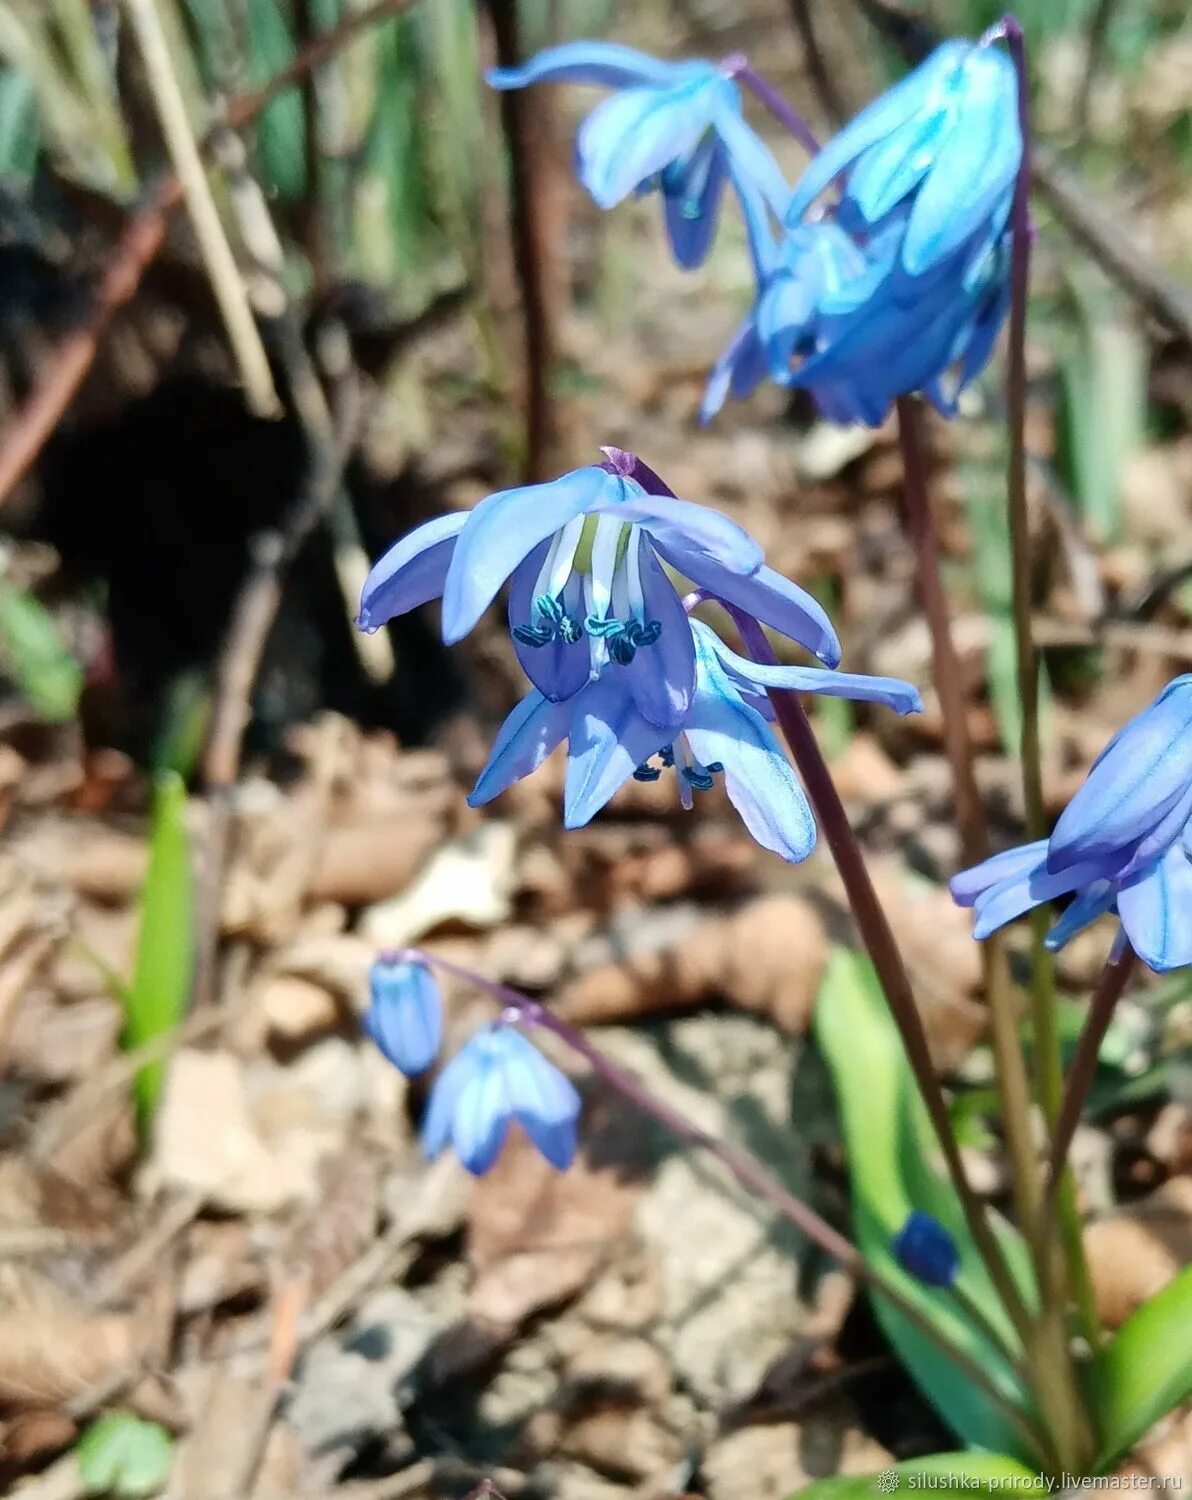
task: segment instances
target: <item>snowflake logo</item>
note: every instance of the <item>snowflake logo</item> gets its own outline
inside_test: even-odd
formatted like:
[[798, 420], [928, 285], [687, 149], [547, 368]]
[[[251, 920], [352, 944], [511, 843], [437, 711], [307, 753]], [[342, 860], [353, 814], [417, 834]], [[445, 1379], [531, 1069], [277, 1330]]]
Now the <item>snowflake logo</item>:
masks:
[[897, 1490], [900, 1484], [900, 1476], [895, 1468], [889, 1468], [878, 1475], [876, 1479], [876, 1489], [880, 1494], [887, 1495]]

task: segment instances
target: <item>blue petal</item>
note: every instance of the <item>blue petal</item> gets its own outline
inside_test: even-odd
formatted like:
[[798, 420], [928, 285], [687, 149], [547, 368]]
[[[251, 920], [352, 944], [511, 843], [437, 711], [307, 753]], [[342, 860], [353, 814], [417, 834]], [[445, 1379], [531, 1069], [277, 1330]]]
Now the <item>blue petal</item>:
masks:
[[363, 1022], [364, 1029], [382, 1054], [406, 1076], [416, 1076], [428, 1069], [439, 1052], [442, 1036], [442, 1007], [438, 984], [425, 964], [408, 961], [394, 962], [382, 958], [375, 961], [370, 970], [371, 1001]]
[[681, 548], [661, 548], [664, 559], [700, 588], [738, 607], [761, 622], [801, 645], [831, 668], [837, 666], [841, 655], [839, 640], [825, 611], [810, 594], [765, 564], [749, 577], [737, 576], [713, 562]]
[[782, 381], [789, 375], [791, 362], [797, 347], [809, 332], [816, 309], [817, 283], [810, 273], [815, 268], [809, 265], [803, 272], [779, 271], [772, 278], [759, 299], [755, 315], [757, 334], [765, 351], [770, 372], [776, 380]]
[[571, 1081], [546, 1059], [530, 1041], [516, 1031], [508, 1030], [507, 1036], [516, 1039], [507, 1043], [505, 1058], [506, 1082], [514, 1116], [548, 1162], [559, 1170], [567, 1169], [574, 1157], [577, 1143], [577, 1126], [581, 1103], [579, 1095]]
[[643, 588], [645, 620], [661, 624], [661, 633], [654, 643], [639, 648], [631, 661], [623, 670], [633, 700], [643, 717], [650, 723], [671, 731], [677, 730], [689, 708], [694, 685], [695, 661], [690, 622], [674, 587], [657, 560], [652, 548], [643, 536], [636, 539]]
[[709, 75], [673, 88], [632, 88], [606, 99], [585, 119], [577, 135], [576, 150], [579, 177], [600, 208], [612, 208], [677, 159], [690, 155], [709, 126], [717, 86], [725, 82], [713, 68]]
[[681, 75], [681, 67], [655, 58], [624, 45], [599, 41], [576, 41], [544, 49], [519, 67], [491, 70], [486, 76], [488, 83], [498, 90], [514, 89], [540, 82], [565, 82], [593, 84], [618, 88], [642, 85], [665, 86]]
[[1105, 878], [1108, 872], [1101, 862], [1078, 865], [1059, 873], [1050, 873], [1040, 864], [1026, 874], [1005, 880], [978, 896], [974, 904], [974, 937], [980, 940], [1007, 923], [1040, 904]]
[[468, 511], [441, 516], [422, 525], [399, 540], [372, 567], [363, 586], [360, 609], [356, 622], [360, 629], [371, 632], [387, 621], [439, 596], [442, 592], [457, 538], [469, 518]]
[[796, 666], [771, 666], [757, 663], [734, 652], [709, 630], [706, 638], [721, 661], [737, 675], [762, 689], [775, 688], [883, 704], [902, 715], [923, 710], [918, 689], [902, 680]]
[[703, 556], [735, 575], [755, 573], [762, 565], [764, 557], [761, 547], [746, 531], [714, 508], [667, 496], [645, 494], [635, 482], [621, 480], [623, 488], [620, 496], [611, 493], [591, 509], [602, 511], [614, 511], [619, 519], [636, 523], [647, 531], [664, 554], [675, 548]]
[[1017, 113], [1017, 81], [1014, 65], [996, 48], [976, 48], [965, 63], [962, 100], [954, 125], [932, 164], [928, 177], [916, 196], [903, 246], [902, 263], [908, 273], [916, 276], [947, 257], [980, 229], [1015, 180], [1022, 158], [1022, 142]]
[[1118, 864], [1115, 870], [1115, 878], [1120, 882], [1128, 881], [1166, 852], [1168, 848], [1180, 838], [1192, 817], [1192, 782], [1184, 794], [1149, 832], [1141, 838], [1124, 862]]
[[727, 794], [755, 841], [791, 862], [799, 862], [808, 856], [815, 845], [816, 827], [804, 793], [764, 718], [738, 698], [714, 652], [697, 637], [697, 687], [691, 715], [684, 731], [694, 754], [704, 765], [722, 764]]
[[952, 40], [937, 48], [929, 58], [893, 88], [888, 90], [860, 112], [836, 135], [812, 161], [797, 186], [786, 214], [786, 224], [793, 226], [799, 222], [808, 207], [848, 165], [876, 143], [904, 126], [924, 109], [929, 108], [942, 83], [970, 51], [970, 44]]
[[[548, 699], [557, 703], [570, 697], [586, 683], [590, 674], [590, 654], [586, 636], [575, 642], [568, 642], [560, 636], [542, 646], [529, 646], [513, 635], [514, 650], [522, 667], [532, 684]], [[536, 585], [550, 545], [548, 538], [517, 567], [512, 577], [508, 605], [508, 617], [511, 630], [516, 626], [535, 623], [534, 598]], [[561, 601], [564, 612], [581, 621], [584, 614], [581, 578], [573, 573], [564, 588]]]
[[625, 482], [594, 465], [572, 471], [549, 483], [514, 488], [489, 495], [472, 510], [457, 541], [443, 590], [443, 641], [454, 644], [471, 629], [517, 566], [542, 542], [574, 518], [596, 508], [611, 494], [615, 500]]
[[573, 701], [569, 751], [564, 794], [564, 824], [569, 830], [583, 826], [601, 809], [638, 766], [648, 760], [673, 738], [671, 732], [650, 724], [638, 712], [629, 693], [614, 675], [601, 678]]
[[1111, 880], [1096, 881], [1078, 893], [1046, 936], [1045, 947], [1052, 952], [1059, 951], [1071, 938], [1113, 907], [1116, 899], [1116, 886]]
[[1124, 726], [1100, 757], [1058, 821], [1050, 842], [1049, 868], [1060, 871], [1078, 861], [1105, 856], [1135, 843], [1156, 826], [1183, 796], [1192, 777], [1192, 692], [1186, 686], [1192, 679], [1178, 678], [1145, 710]]
[[428, 1160], [434, 1160], [450, 1141], [456, 1108], [463, 1091], [473, 1076], [479, 1059], [473, 1040], [459, 1051], [439, 1074], [434, 1082], [422, 1126], [421, 1135], [424, 1154]]
[[1042, 867], [1047, 851], [1047, 840], [1038, 841], [999, 853], [955, 875], [948, 884], [955, 903], [962, 907], [972, 907], [980, 895], [995, 885], [1018, 878], [1037, 867]]
[[1181, 845], [1175, 845], [1157, 862], [1150, 872], [1138, 876], [1118, 891], [1118, 910], [1125, 932], [1136, 952], [1151, 969], [1162, 972], [1192, 964], [1192, 865]]
[[724, 148], [717, 137], [708, 134], [697, 146], [689, 158], [673, 163], [661, 174], [665, 221], [669, 240], [677, 263], [685, 269], [697, 269], [705, 261], [714, 237], [726, 175], [727, 160]]
[[452, 1143], [462, 1165], [474, 1175], [482, 1175], [492, 1167], [507, 1137], [511, 1118], [511, 1106], [506, 1076], [504, 1039], [508, 1028], [497, 1026], [477, 1035], [467, 1046], [477, 1049], [478, 1059], [456, 1102], [452, 1126]]
[[731, 84], [717, 92], [713, 102], [713, 124], [728, 153], [729, 171], [740, 195], [744, 198], [753, 189], [761, 194], [776, 216], [781, 217], [790, 199], [791, 190], [776, 161], [766, 145], [742, 118], [739, 94], [735, 86]]
[[706, 424], [717, 414], [730, 394], [736, 399], [744, 399], [766, 378], [768, 367], [766, 352], [758, 335], [755, 320], [751, 315], [737, 330], [712, 367], [700, 408], [700, 422]]
[[866, 225], [878, 225], [918, 186], [930, 168], [933, 156], [945, 139], [949, 122], [946, 106], [924, 114], [889, 137], [868, 149], [857, 163], [848, 180], [847, 197], [855, 212]]
[[470, 806], [479, 807], [492, 800], [509, 786], [537, 769], [567, 734], [571, 704], [550, 701], [534, 689], [522, 699], [503, 722], [486, 763], [467, 799]]

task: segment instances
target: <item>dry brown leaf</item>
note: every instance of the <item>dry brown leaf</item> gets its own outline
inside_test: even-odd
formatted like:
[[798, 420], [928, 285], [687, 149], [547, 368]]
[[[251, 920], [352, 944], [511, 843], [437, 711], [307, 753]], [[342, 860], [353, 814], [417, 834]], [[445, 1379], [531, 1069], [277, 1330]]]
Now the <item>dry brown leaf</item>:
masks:
[[588, 1284], [626, 1231], [640, 1188], [622, 1179], [613, 1168], [593, 1168], [582, 1155], [565, 1174], [551, 1168], [515, 1127], [494, 1169], [478, 1182], [473, 1192], [468, 1221], [468, 1255], [476, 1274], [468, 1301], [471, 1315], [494, 1327], [513, 1329], [534, 1312], [567, 1302]]
[[729, 915], [704, 919], [670, 945], [591, 970], [564, 988], [554, 1008], [573, 1025], [623, 1021], [652, 1011], [692, 1009], [721, 999], [766, 1017], [789, 1035], [805, 1031], [827, 959], [827, 937], [821, 917], [809, 902], [793, 895], [776, 894], [756, 898]]
[[117, 1369], [132, 1364], [143, 1346], [142, 1332], [133, 1316], [118, 1314], [97, 1314], [68, 1297], [48, 1280], [28, 1268], [7, 1265], [0, 1267], [0, 1398], [19, 1404], [54, 1404], [80, 1394]]
[[1175, 1177], [1145, 1198], [1086, 1228], [1084, 1240], [1100, 1318], [1109, 1328], [1116, 1328], [1192, 1260], [1192, 1176]]

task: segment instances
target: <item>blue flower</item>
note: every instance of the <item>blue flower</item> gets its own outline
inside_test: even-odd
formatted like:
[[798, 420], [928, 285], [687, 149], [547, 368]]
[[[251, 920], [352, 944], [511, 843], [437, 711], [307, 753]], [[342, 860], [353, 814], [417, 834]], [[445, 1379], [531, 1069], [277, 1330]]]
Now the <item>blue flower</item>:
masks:
[[616, 678], [602, 678], [566, 703], [552, 702], [536, 691], [529, 693], [507, 718], [468, 801], [481, 806], [533, 771], [565, 738], [569, 743], [564, 793], [564, 823], [569, 829], [585, 825], [630, 777], [652, 781], [673, 768], [682, 804], [690, 809], [695, 791], [710, 789], [722, 774], [727, 795], [758, 843], [794, 863], [807, 857], [815, 843], [815, 825], [807, 799], [769, 724], [774, 715], [765, 690], [770, 687], [883, 703], [904, 714], [921, 708], [917, 690], [899, 681], [812, 668], [760, 666], [730, 650], [709, 626], [695, 619], [688, 622], [695, 654], [695, 682], [690, 709], [679, 727], [664, 730], [646, 720]]
[[518, 1122], [549, 1164], [561, 1170], [570, 1165], [576, 1149], [580, 1098], [572, 1083], [519, 1032], [501, 1021], [478, 1031], [453, 1058], [434, 1083], [422, 1129], [423, 1148], [428, 1159], [435, 1159], [450, 1142], [465, 1169], [478, 1176], [490, 1170], [506, 1140], [511, 1122]]
[[673, 730], [689, 711], [696, 673], [692, 638], [683, 606], [663, 564], [791, 637], [832, 666], [839, 660], [839, 644], [826, 614], [810, 596], [763, 564], [760, 548], [742, 529], [714, 511], [647, 488], [664, 488], [633, 456], [612, 449], [605, 465], [581, 468], [549, 483], [506, 490], [487, 497], [468, 513], [435, 519], [402, 539], [374, 566], [364, 586], [358, 624], [366, 631], [441, 594], [443, 601], [443, 636], [450, 645], [469, 631], [506, 581], [510, 581], [509, 620], [515, 650], [530, 681], [548, 703], [564, 703], [606, 673], [621, 678], [637, 711], [654, 726]]
[[931, 1215], [917, 1209], [911, 1211], [903, 1227], [895, 1237], [892, 1248], [899, 1265], [926, 1286], [948, 1288], [954, 1284], [960, 1269], [959, 1253], [952, 1237], [943, 1225]]
[[743, 120], [739, 89], [725, 69], [704, 61], [664, 62], [621, 45], [604, 42], [574, 42], [546, 49], [521, 67], [492, 71], [487, 79], [497, 89], [519, 88], [537, 82], [580, 82], [611, 87], [619, 91], [596, 108], [582, 124], [575, 144], [579, 179], [599, 206], [608, 210], [632, 193], [661, 188], [667, 229], [676, 259], [687, 269], [701, 265], [709, 250], [725, 182], [760, 192], [779, 216], [789, 198], [789, 189], [771, 154]]
[[439, 987], [428, 967], [423, 962], [382, 956], [375, 960], [370, 969], [370, 1003], [363, 1020], [363, 1028], [383, 1055], [406, 1076], [415, 1076], [429, 1069], [438, 1054], [442, 1036], [442, 1008]]
[[1153, 970], [1166, 971], [1192, 963], [1192, 730], [1192, 674], [1179, 677], [1110, 741], [1058, 821], [1050, 838], [998, 855], [954, 878], [951, 891], [959, 905], [974, 907], [974, 936], [981, 938], [1039, 904], [1070, 894], [1074, 897], [1046, 939], [1054, 951], [1103, 913], [1116, 910], [1125, 936], [1138, 954]]
[[918, 277], [937, 268], [967, 246], [988, 238], [994, 226], [1005, 224], [1023, 151], [1018, 113], [1017, 78], [1012, 61], [992, 43], [993, 32], [979, 42], [949, 41], [940, 46], [912, 73], [860, 112], [809, 164], [788, 206], [786, 223], [797, 226], [814, 200], [839, 177], [845, 176], [840, 219], [849, 230], [870, 231], [902, 212], [898, 267], [909, 277]]

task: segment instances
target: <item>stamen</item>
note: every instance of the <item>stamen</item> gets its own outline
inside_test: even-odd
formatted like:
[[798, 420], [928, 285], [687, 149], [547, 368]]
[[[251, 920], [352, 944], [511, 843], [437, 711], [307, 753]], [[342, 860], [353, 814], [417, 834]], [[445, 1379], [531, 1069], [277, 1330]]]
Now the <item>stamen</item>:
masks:
[[657, 642], [662, 632], [662, 625], [660, 621], [654, 620], [643, 622], [635, 620], [630, 622], [627, 627], [627, 633], [635, 648], [652, 645]]
[[652, 783], [658, 781], [662, 774], [662, 769], [651, 765], [647, 762], [636, 767], [633, 773], [633, 778], [640, 782]]
[[564, 614], [559, 622], [558, 628], [559, 636], [566, 644], [571, 645], [577, 644], [583, 637], [583, 628], [581, 623], [572, 616]]
[[550, 644], [555, 637], [554, 627], [541, 627], [528, 624], [517, 624], [512, 627], [512, 636], [522, 645], [533, 648], [540, 648]]
[[658, 753], [658, 757], [665, 768], [673, 768], [675, 764], [675, 753], [673, 744], [667, 744], [660, 749]]
[[714, 786], [714, 779], [709, 770], [702, 768], [697, 765], [683, 766], [682, 773], [683, 777], [695, 790], [704, 791], [711, 790]]

